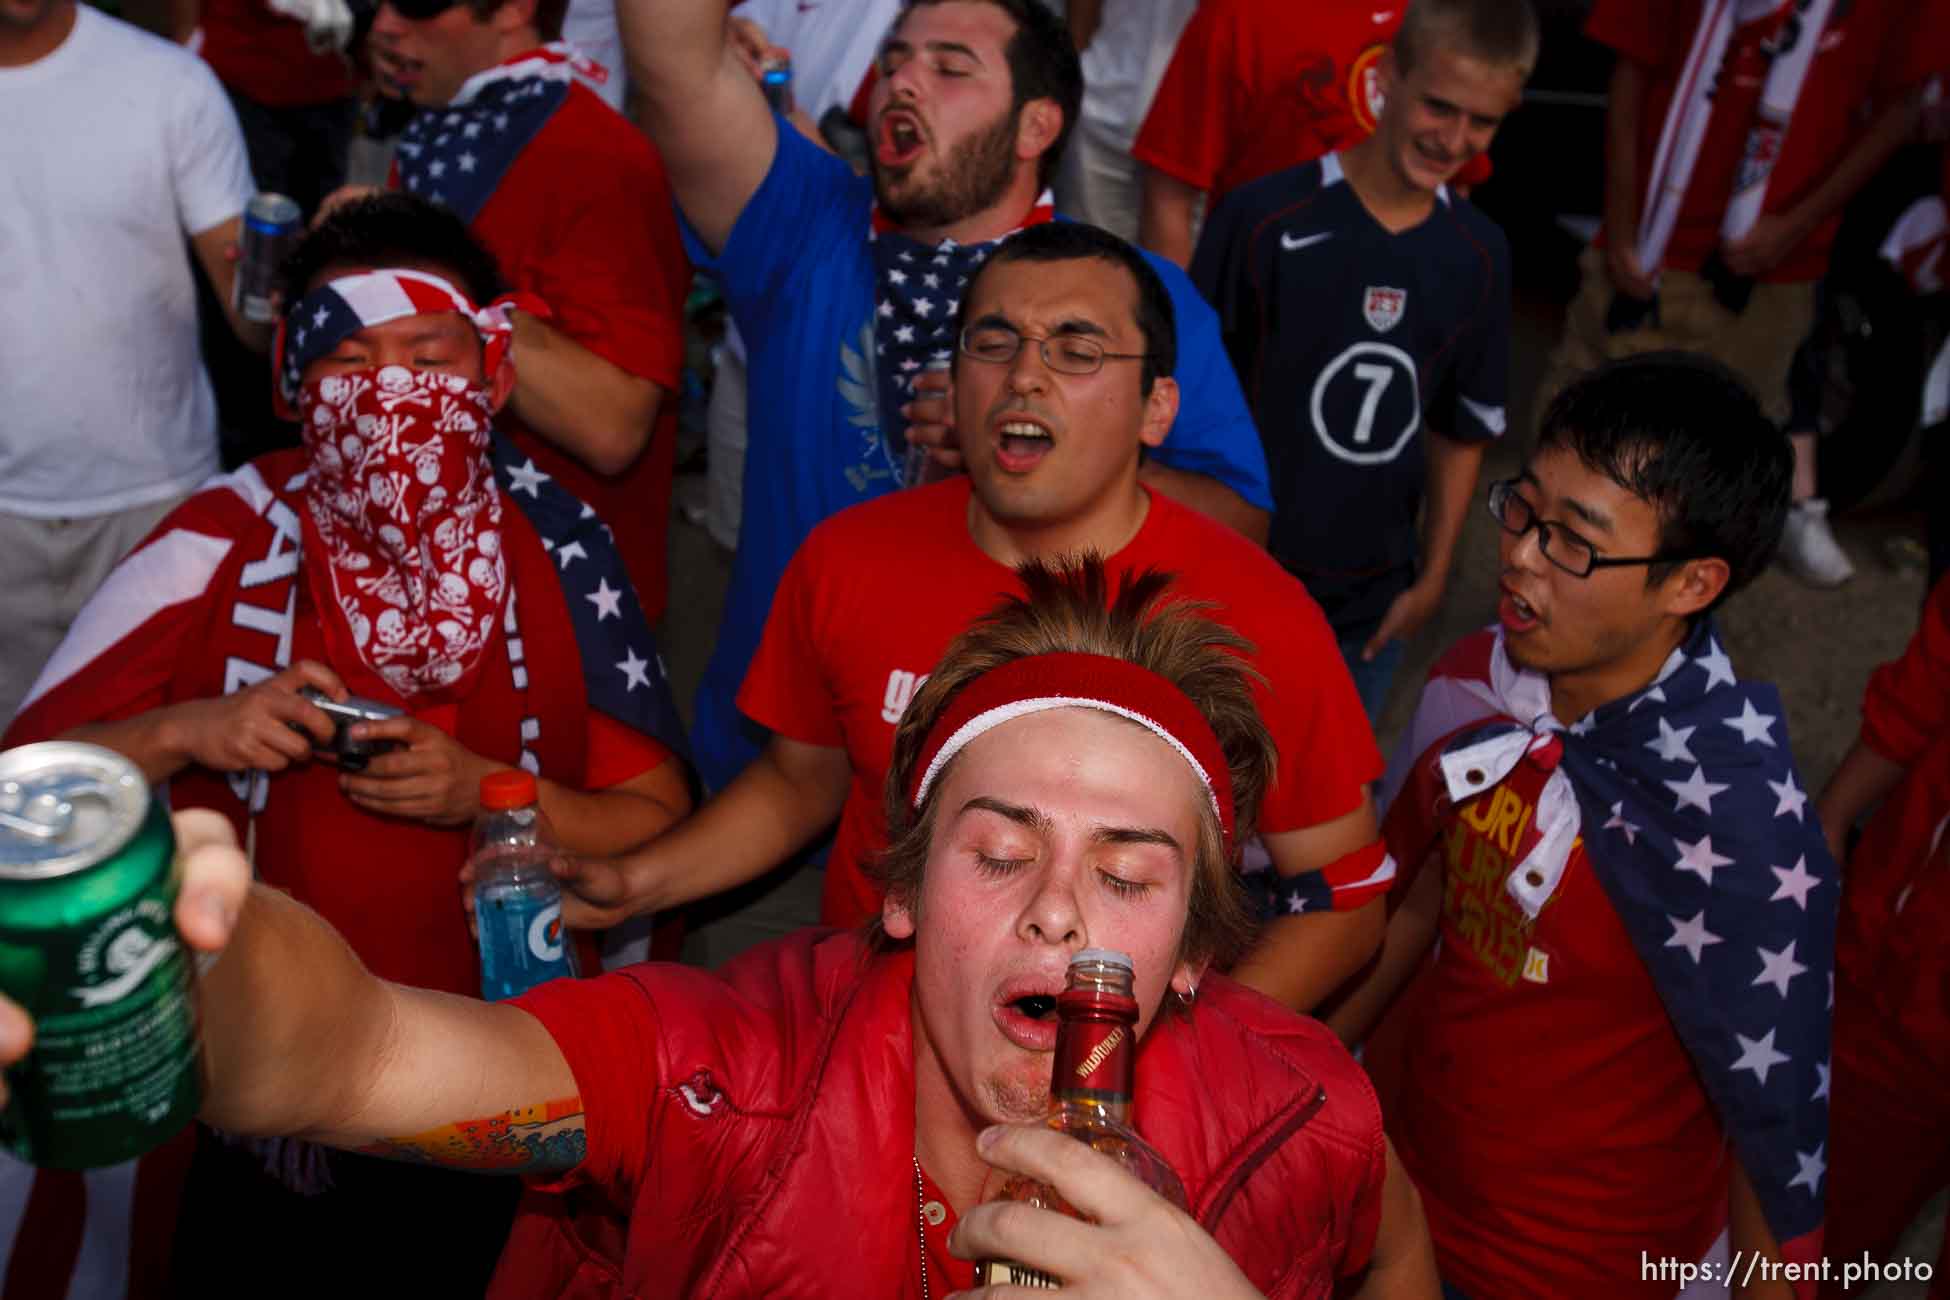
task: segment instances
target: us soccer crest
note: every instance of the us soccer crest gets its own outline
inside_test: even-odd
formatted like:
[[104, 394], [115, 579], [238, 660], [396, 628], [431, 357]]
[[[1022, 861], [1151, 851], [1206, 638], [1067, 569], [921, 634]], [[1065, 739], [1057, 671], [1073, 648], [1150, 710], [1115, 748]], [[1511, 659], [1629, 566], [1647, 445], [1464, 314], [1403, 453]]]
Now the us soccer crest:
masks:
[[1373, 330], [1379, 333], [1387, 333], [1399, 323], [1405, 306], [1406, 291], [1398, 288], [1371, 286], [1366, 289], [1363, 309], [1365, 318]]

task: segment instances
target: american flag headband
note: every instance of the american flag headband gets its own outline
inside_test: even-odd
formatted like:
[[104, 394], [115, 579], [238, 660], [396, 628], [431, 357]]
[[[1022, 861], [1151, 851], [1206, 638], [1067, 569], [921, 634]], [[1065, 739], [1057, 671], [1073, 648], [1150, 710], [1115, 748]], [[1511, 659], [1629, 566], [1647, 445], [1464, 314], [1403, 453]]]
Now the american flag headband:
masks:
[[918, 809], [951, 760], [976, 738], [1015, 718], [1060, 708], [1089, 708], [1125, 718], [1153, 733], [1188, 763], [1203, 786], [1220, 823], [1228, 855], [1236, 833], [1230, 767], [1208, 720], [1179, 687], [1160, 675], [1124, 660], [1086, 653], [1062, 652], [1022, 657], [988, 671], [963, 688], [929, 732], [919, 763], [920, 773], [909, 803]]
[[545, 318], [549, 313], [543, 305], [526, 294], [505, 295], [480, 308], [448, 280], [428, 272], [388, 268], [336, 278], [311, 291], [286, 313], [275, 342], [280, 414], [293, 419], [304, 370], [315, 361], [330, 354], [346, 337], [361, 330], [413, 315], [453, 311], [472, 321], [484, 345], [484, 372], [493, 374], [512, 342], [511, 308], [516, 307]]

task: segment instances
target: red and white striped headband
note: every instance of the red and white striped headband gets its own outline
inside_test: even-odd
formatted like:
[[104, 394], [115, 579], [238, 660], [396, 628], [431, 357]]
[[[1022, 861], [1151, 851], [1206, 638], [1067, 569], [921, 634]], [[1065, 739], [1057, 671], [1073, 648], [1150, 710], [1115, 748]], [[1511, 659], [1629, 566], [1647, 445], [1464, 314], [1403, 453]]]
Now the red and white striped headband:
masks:
[[284, 315], [274, 348], [281, 413], [292, 417], [306, 367], [334, 351], [342, 340], [360, 330], [414, 315], [453, 311], [473, 322], [484, 346], [484, 373], [493, 374], [511, 343], [512, 327], [508, 313], [513, 306], [546, 318], [548, 309], [526, 294], [505, 295], [480, 308], [450, 281], [429, 272], [404, 269], [383, 269], [336, 278], [310, 291]]
[[1003, 723], [1035, 713], [1062, 708], [1092, 708], [1135, 722], [1163, 740], [1189, 764], [1205, 789], [1221, 825], [1228, 855], [1235, 837], [1235, 814], [1229, 764], [1208, 721], [1186, 694], [1166, 678], [1128, 661], [1094, 654], [1065, 652], [1023, 657], [986, 672], [963, 688], [928, 733], [910, 803], [917, 809], [951, 760], [972, 741]]

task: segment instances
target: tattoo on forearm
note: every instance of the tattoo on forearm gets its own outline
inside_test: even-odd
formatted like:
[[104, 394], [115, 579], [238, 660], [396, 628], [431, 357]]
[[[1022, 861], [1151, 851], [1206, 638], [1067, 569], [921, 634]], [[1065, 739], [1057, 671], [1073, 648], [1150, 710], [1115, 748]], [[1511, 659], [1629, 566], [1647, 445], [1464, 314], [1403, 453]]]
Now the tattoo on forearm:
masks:
[[484, 1172], [526, 1174], [555, 1174], [567, 1172], [581, 1162], [587, 1153], [584, 1107], [578, 1095], [572, 1097], [516, 1108], [492, 1116], [448, 1124], [419, 1134], [382, 1139], [357, 1149], [362, 1153], [397, 1160]]

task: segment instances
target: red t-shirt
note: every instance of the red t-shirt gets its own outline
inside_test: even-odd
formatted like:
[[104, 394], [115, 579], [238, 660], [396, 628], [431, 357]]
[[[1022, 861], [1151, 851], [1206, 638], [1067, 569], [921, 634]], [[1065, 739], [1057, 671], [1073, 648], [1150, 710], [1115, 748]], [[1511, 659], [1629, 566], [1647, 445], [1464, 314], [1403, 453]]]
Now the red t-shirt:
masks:
[[1471, 1296], [1671, 1297], [1679, 1288], [1670, 1280], [1641, 1280], [1641, 1252], [1698, 1262], [1725, 1225], [1728, 1169], [1722, 1128], [1649, 976], [1578, 840], [1557, 890], [1531, 922], [1504, 888], [1509, 873], [1535, 839], [1536, 803], [1548, 773], [1526, 760], [1497, 788], [1452, 808], [1437, 763], [1446, 741], [1432, 746], [1416, 764], [1390, 811], [1384, 831], [1407, 876], [1434, 850], [1444, 877], [1438, 950], [1391, 1017], [1405, 1017], [1401, 1104], [1388, 1125], [1398, 1153], [1420, 1190], [1444, 1279]]
[[357, 88], [346, 60], [336, 52], [315, 53], [307, 43], [303, 23], [271, 11], [264, 0], [205, 0], [199, 19], [203, 40], [199, 53], [225, 86], [247, 99], [270, 108], [320, 104], [350, 97]]
[[553, 312], [552, 324], [572, 339], [630, 374], [652, 381], [664, 390], [649, 446], [631, 467], [615, 477], [600, 476], [523, 426], [510, 404], [496, 422], [541, 468], [597, 510], [610, 525], [650, 623], [660, 621], [668, 598], [667, 537], [683, 359], [684, 305], [691, 281], [663, 163], [646, 138], [586, 87], [575, 82], [567, 99], [510, 167], [470, 228], [496, 257], [507, 284], [540, 297]]
[[[1357, 4], [1349, 0], [1316, 0], [1299, 7], [1283, 0], [1203, 0], [1187, 24], [1132, 149], [1134, 158], [1209, 194], [1208, 210], [1239, 185], [1358, 143], [1374, 131], [1381, 102], [1374, 68], [1398, 29], [1406, 6], [1401, 0]], [[1487, 176], [1487, 158], [1471, 163], [1456, 183], [1478, 183]]]
[[[882, 801], [896, 722], [953, 637], [1007, 594], [1021, 594], [1013, 572], [978, 548], [968, 534], [969, 480], [961, 476], [933, 487], [900, 492], [850, 508], [819, 525], [792, 559], [776, 595], [761, 643], [737, 701], [751, 719], [792, 741], [846, 749], [854, 774], [827, 869], [822, 922], [848, 927], [880, 913], [880, 896], [859, 865], [888, 840]], [[1153, 492], [1148, 516], [1135, 537], [1111, 558], [1113, 572], [1159, 568], [1178, 574], [1175, 590], [1216, 606], [1210, 612], [1256, 645], [1255, 665], [1268, 681], [1254, 691], [1283, 761], [1280, 774], [1263, 804], [1261, 828], [1277, 833], [1325, 823], [1357, 809], [1381, 766], [1374, 740], [1326, 620], [1303, 586], [1258, 548], [1201, 515]], [[1336, 892], [1336, 907], [1358, 907], [1373, 891]]]
[[[1868, 113], [1920, 79], [1916, 50], [1916, 8], [1906, 0], [1855, 0], [1836, 9], [1822, 35], [1769, 182], [1764, 209], [1769, 215], [1787, 211], [1819, 186], [1856, 142]], [[1768, 41], [1778, 24], [1770, 18], [1735, 31], [1713, 103], [1713, 119], [1703, 142], [1663, 264], [1669, 267], [1697, 271], [1715, 247], [1769, 65]], [[1587, 23], [1586, 34], [1645, 67], [1648, 77], [1637, 142], [1638, 203], [1643, 207], [1643, 184], [1655, 158], [1664, 122], [1700, 19], [1701, 0], [1598, 0]], [[1821, 278], [1842, 215], [1837, 211], [1762, 279], [1771, 282], [1799, 282]]]

